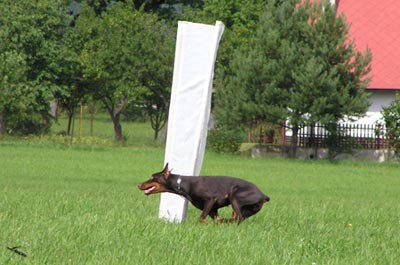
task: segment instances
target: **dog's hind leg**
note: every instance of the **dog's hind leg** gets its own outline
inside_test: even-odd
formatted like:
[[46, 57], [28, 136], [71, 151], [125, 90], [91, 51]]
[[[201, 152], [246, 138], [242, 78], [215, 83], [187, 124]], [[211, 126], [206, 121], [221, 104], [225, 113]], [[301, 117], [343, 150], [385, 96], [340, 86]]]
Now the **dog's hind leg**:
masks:
[[242, 214], [241, 210], [241, 206], [238, 200], [234, 197], [233, 197], [231, 202], [233, 210], [232, 217], [231, 221], [239, 221], [239, 223], [245, 219], [245, 218]]
[[233, 209], [231, 216], [230, 220], [228, 221], [233, 222], [234, 222], [238, 220], [238, 216], [234, 210]]
[[217, 208], [213, 208], [209, 213], [209, 216], [216, 222], [223, 222], [224, 220], [223, 218], [219, 217], [218, 213], [218, 209]]
[[229, 195], [229, 199], [233, 209], [232, 217], [231, 218], [231, 222], [235, 221], [239, 221], [239, 223], [244, 220], [244, 218], [241, 212], [241, 204], [238, 202], [240, 201], [237, 197], [238, 188], [236, 187], [237, 186], [233, 187], [230, 194]]
[[212, 209], [209, 213], [208, 215], [213, 219], [217, 218], [218, 216], [218, 210]]

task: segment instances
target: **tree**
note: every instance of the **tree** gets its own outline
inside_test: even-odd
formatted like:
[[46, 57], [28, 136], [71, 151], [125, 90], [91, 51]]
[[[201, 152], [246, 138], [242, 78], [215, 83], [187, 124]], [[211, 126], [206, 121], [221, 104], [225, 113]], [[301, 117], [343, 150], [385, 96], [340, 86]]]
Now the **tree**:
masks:
[[24, 84], [26, 67], [25, 56], [14, 51], [6, 51], [1, 53], [0, 54], [0, 120], [0, 135], [5, 134], [6, 130], [5, 114], [9, 112], [15, 105], [22, 104], [14, 101], [18, 100], [18, 95], [22, 93], [22, 88]]
[[[210, 145], [217, 146], [216, 150], [224, 152], [236, 152], [235, 148], [240, 146], [243, 134], [238, 130], [241, 123], [236, 118], [230, 119], [229, 115], [239, 111], [237, 108], [238, 104], [225, 101], [225, 93], [229, 94], [233, 91], [227, 91], [226, 86], [228, 81], [235, 73], [232, 60], [236, 55], [238, 48], [243, 52], [248, 52], [251, 48], [251, 42], [258, 25], [260, 15], [264, 9], [266, 0], [212, 0], [204, 2], [203, 10], [197, 10], [194, 12], [187, 12], [183, 14], [184, 19], [203, 23], [212, 24], [217, 20], [222, 21], [226, 27], [219, 48], [216, 63], [213, 94], [213, 102], [218, 102], [212, 107], [217, 121], [218, 130], [215, 130], [210, 137]], [[224, 141], [229, 141], [229, 147], [225, 150], [222, 146]], [[240, 100], [240, 95], [236, 96], [232, 95], [231, 100]]]
[[214, 85], [216, 87], [223, 86], [224, 78], [231, 73], [230, 67], [231, 60], [235, 55], [235, 51], [240, 48], [243, 51], [248, 51], [250, 48], [250, 41], [254, 36], [259, 20], [259, 17], [263, 10], [267, 1], [265, 0], [210, 0], [204, 2], [203, 8], [200, 10], [196, 10], [193, 12], [187, 12], [182, 15], [183, 19], [187, 19], [191, 21], [196, 21], [209, 24], [214, 24], [216, 20], [222, 21], [224, 23], [225, 27], [223, 38], [220, 44], [217, 57], [216, 74]]
[[397, 93], [396, 96], [395, 100], [388, 106], [383, 108], [382, 112], [381, 113], [383, 117], [386, 129], [386, 135], [388, 138], [390, 147], [394, 149], [396, 157], [400, 156], [399, 155], [400, 145], [400, 94]]
[[91, 82], [90, 91], [94, 98], [100, 100], [109, 113], [114, 125], [115, 139], [122, 140], [123, 136], [120, 121], [120, 115], [125, 106], [131, 101], [152, 93], [161, 94], [170, 86], [172, 73], [172, 55], [173, 49], [172, 40], [174, 36], [167, 26], [163, 26], [156, 16], [135, 9], [133, 5], [118, 2], [100, 16], [96, 16], [89, 8], [76, 22], [76, 27], [84, 27], [84, 29], [91, 38], [84, 46], [80, 58], [83, 68], [84, 77]]
[[166, 100], [161, 96], [160, 96], [153, 93], [151, 95], [146, 97], [146, 105], [147, 113], [149, 114], [151, 126], [154, 132], [154, 140], [158, 139], [158, 135], [161, 130], [164, 126], [167, 120], [167, 115], [168, 107], [169, 105], [167, 100]]
[[218, 112], [219, 121], [231, 126], [249, 123], [253, 120], [264, 120], [281, 124], [287, 120], [293, 136], [290, 155], [294, 157], [297, 145], [297, 133], [301, 127], [311, 125], [317, 122], [333, 126], [328, 127], [334, 135], [338, 120], [351, 116], [362, 116], [368, 107], [368, 95], [365, 89], [369, 80], [366, 76], [369, 72], [370, 52], [366, 49], [365, 54], [355, 51], [352, 42], [348, 40], [348, 28], [344, 16], [337, 16], [335, 8], [326, 1], [319, 3], [313, 3], [309, 1], [289, 0], [287, 1], [270, 1], [260, 20], [256, 36], [251, 42], [249, 51], [238, 50], [232, 62], [232, 73], [226, 79], [223, 91], [218, 91]]
[[80, 58], [84, 46], [89, 40], [91, 36], [87, 31], [85, 25], [74, 26], [80, 14], [80, 6], [75, 2], [66, 11], [72, 15], [70, 18], [73, 19], [64, 28], [63, 37], [61, 41], [61, 48], [57, 57], [57, 63], [60, 68], [59, 81], [60, 85], [55, 92], [55, 97], [63, 109], [67, 111], [68, 117], [67, 132], [68, 136], [71, 132], [72, 121], [75, 109], [80, 103], [84, 103], [89, 95], [89, 91], [90, 81], [84, 77], [83, 68]]
[[38, 133], [46, 131], [50, 126], [49, 101], [53, 96], [53, 92], [58, 86], [59, 67], [55, 59], [58, 53], [62, 36], [62, 31], [64, 15], [62, 11], [64, 6], [64, 0], [50, 1], [40, 1], [34, 2], [26, 0], [16, 1], [6, 0], [0, 2], [0, 8], [2, 12], [0, 19], [0, 53], [3, 59], [0, 63], [2, 70], [7, 72], [11, 69], [18, 69], [17, 73], [12, 74], [14, 78], [8, 79], [12, 75], [7, 75], [3, 80], [2, 90], [9, 90], [2, 96], [12, 93], [13, 97], [7, 98], [2, 110], [3, 118], [3, 129], [5, 125], [11, 133]]

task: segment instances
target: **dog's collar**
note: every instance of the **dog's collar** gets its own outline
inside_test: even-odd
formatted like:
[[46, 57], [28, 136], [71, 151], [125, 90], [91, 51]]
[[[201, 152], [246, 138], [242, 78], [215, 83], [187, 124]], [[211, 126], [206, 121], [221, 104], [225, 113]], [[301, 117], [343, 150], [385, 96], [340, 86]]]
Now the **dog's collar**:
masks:
[[180, 174], [177, 180], [177, 189], [180, 190], [181, 189], [181, 185], [180, 185], [182, 180]]

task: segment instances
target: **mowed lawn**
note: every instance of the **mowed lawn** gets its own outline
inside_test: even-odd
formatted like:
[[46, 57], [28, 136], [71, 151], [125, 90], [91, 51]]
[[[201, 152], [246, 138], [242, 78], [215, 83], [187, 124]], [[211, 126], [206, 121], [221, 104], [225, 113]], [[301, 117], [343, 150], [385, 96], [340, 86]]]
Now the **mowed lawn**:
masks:
[[[259, 213], [240, 224], [203, 224], [198, 222], [200, 211], [189, 205], [188, 220], [182, 224], [165, 223], [157, 218], [159, 195], [145, 196], [137, 187], [138, 183], [145, 180], [153, 173], [162, 169], [164, 152], [163, 147], [99, 147], [89, 148], [77, 145], [70, 147], [60, 145], [7, 140], [0, 142], [0, 264], [248, 264], [400, 264], [400, 165], [390, 163], [354, 162], [300, 161], [281, 159], [254, 159], [243, 157], [206, 153], [202, 171], [203, 175], [230, 175], [246, 179], [257, 184], [271, 199]], [[6, 248], [15, 246], [29, 256], [23, 257]], [[231, 208], [223, 208], [221, 216], [230, 217]]]

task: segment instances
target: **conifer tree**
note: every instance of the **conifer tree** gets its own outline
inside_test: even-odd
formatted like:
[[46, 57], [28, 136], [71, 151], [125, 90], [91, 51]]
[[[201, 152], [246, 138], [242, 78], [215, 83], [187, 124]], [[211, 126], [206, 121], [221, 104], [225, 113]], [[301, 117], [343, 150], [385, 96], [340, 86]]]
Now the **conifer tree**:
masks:
[[225, 77], [223, 90], [217, 91], [217, 117], [220, 122], [229, 126], [235, 126], [248, 123], [255, 119], [279, 123], [286, 121], [292, 131], [291, 156], [295, 156], [295, 152], [297, 144], [297, 133], [301, 127], [319, 123], [326, 124], [332, 135], [336, 133], [336, 125], [338, 121], [348, 116], [361, 116], [368, 109], [368, 94], [365, 90], [369, 80], [366, 76], [369, 72], [369, 64], [371, 57], [369, 50], [362, 53], [355, 50], [352, 41], [348, 40], [348, 28], [345, 18], [336, 14], [336, 10], [326, 0], [319, 3], [312, 3], [308, 1], [293, 0], [281, 1], [270, 1], [261, 17], [259, 26], [251, 45], [252, 49], [248, 52], [238, 50], [235, 57], [232, 61], [232, 74]]

